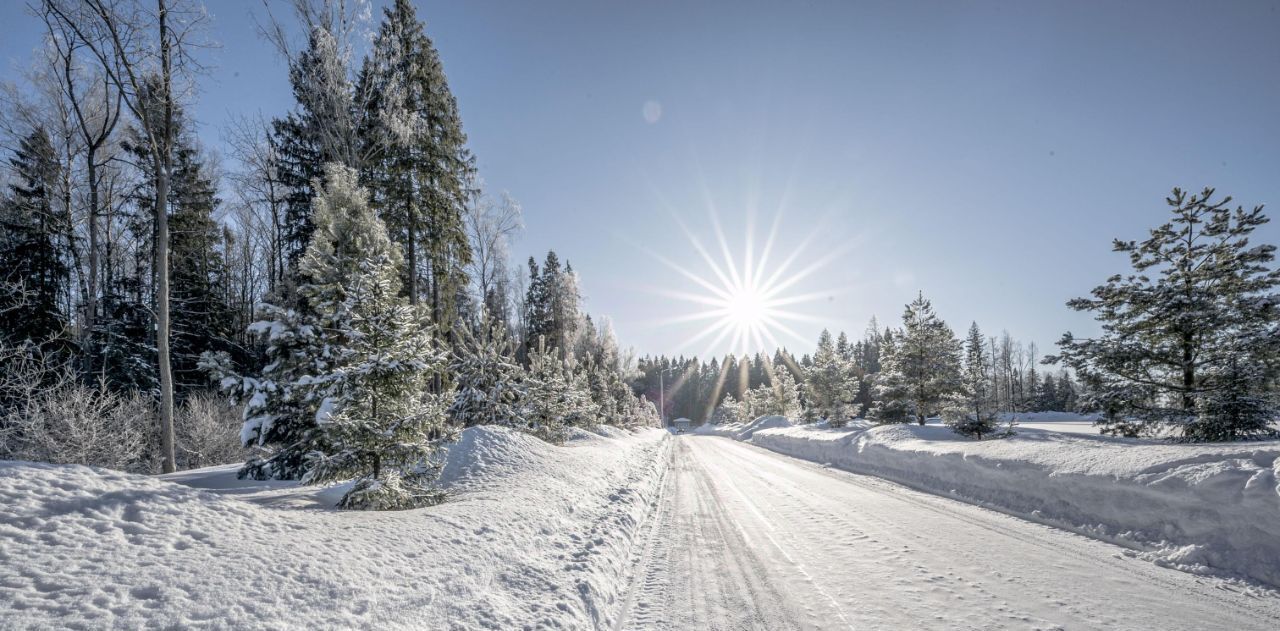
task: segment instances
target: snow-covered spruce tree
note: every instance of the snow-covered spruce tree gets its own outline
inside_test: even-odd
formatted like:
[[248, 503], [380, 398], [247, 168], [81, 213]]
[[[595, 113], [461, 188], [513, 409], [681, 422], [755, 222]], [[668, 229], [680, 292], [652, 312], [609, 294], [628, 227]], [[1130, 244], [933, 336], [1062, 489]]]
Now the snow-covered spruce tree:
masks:
[[1273, 433], [1268, 424], [1278, 416], [1268, 374], [1280, 352], [1280, 271], [1273, 268], [1275, 245], [1252, 245], [1248, 239], [1255, 229], [1269, 221], [1259, 205], [1251, 210], [1229, 208], [1230, 196], [1214, 202], [1212, 188], [1193, 195], [1176, 188], [1166, 200], [1173, 216], [1170, 221], [1152, 230], [1145, 242], [1115, 240], [1114, 250], [1128, 255], [1133, 274], [1113, 276], [1092, 291], [1092, 297], [1072, 299], [1067, 305], [1076, 310], [1094, 312], [1103, 332], [1095, 338], [1077, 338], [1067, 332], [1059, 343], [1060, 354], [1046, 359], [1071, 366], [1089, 391], [1089, 402], [1103, 410], [1102, 431], [1123, 434], [1154, 433], [1163, 428], [1175, 428], [1185, 440], [1231, 440]]
[[453, 359], [450, 366], [456, 385], [453, 402], [448, 415], [457, 424], [463, 427], [479, 425], [499, 425], [524, 428], [525, 423], [522, 417], [522, 401], [524, 393], [524, 370], [515, 359], [513, 343], [504, 324], [489, 318], [486, 313], [476, 327], [460, 326], [454, 329], [459, 335], [453, 349]]
[[810, 409], [806, 417], [826, 419], [831, 427], [842, 427], [852, 412], [852, 402], [857, 392], [857, 385], [852, 368], [837, 350], [829, 332], [824, 329], [820, 335], [811, 366], [806, 369], [804, 378], [805, 400]]
[[948, 399], [943, 411], [944, 420], [956, 433], [981, 439], [994, 433], [997, 427], [996, 412], [992, 386], [990, 361], [985, 348], [986, 341], [975, 321], [971, 326], [964, 342], [964, 362], [959, 387]]
[[428, 393], [431, 376], [444, 369], [444, 355], [437, 348], [423, 316], [399, 297], [399, 252], [369, 206], [352, 170], [332, 163], [325, 167], [326, 183], [316, 189], [313, 237], [299, 263], [298, 310], [265, 305], [263, 314], [275, 319], [256, 322], [251, 329], [268, 336], [267, 367], [259, 377], [224, 378], [223, 383], [246, 402], [242, 439], [272, 449], [268, 456], [248, 462], [241, 474], [261, 478], [299, 478], [314, 484], [356, 478], [356, 483], [338, 504], [344, 508], [403, 509], [439, 501], [440, 493], [429, 487], [435, 472], [434, 456], [442, 442], [450, 438], [446, 422], [446, 396]]
[[882, 359], [882, 369], [876, 387], [877, 403], [871, 414], [880, 422], [904, 422], [910, 417], [922, 426], [930, 414], [938, 412], [943, 399], [958, 389], [960, 378], [960, 344], [949, 327], [934, 313], [931, 303], [921, 295], [905, 308], [901, 333], [894, 336], [892, 354], [887, 360]]
[[314, 376], [323, 395], [315, 419], [326, 450], [308, 453], [309, 468], [303, 482], [322, 484], [355, 478], [355, 484], [338, 503], [342, 508], [391, 510], [435, 504], [444, 496], [431, 485], [439, 471], [436, 461], [442, 442], [450, 439], [445, 411], [451, 397], [428, 392], [431, 379], [445, 368], [445, 354], [438, 349], [424, 314], [400, 297], [401, 256], [372, 210], [353, 170], [338, 166], [326, 166], [326, 186], [316, 200], [315, 229], [311, 243], [300, 264], [300, 273], [307, 283], [299, 287], [299, 296], [318, 317], [325, 354], [334, 360], [333, 370]]

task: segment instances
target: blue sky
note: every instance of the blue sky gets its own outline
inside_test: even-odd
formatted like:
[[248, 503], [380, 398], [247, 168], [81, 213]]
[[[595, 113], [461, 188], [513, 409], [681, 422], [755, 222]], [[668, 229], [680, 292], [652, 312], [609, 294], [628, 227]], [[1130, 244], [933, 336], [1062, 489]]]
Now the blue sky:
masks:
[[[622, 341], [643, 353], [704, 353], [708, 342], [685, 346], [704, 324], [660, 325], [662, 319], [700, 309], [654, 290], [703, 291], [692, 281], [654, 259], [650, 250], [703, 276], [712, 276], [682, 232], [680, 221], [703, 241], [713, 240], [707, 200], [715, 205], [733, 250], [740, 251], [749, 215], [764, 233], [778, 211], [784, 214], [774, 249], [777, 259], [803, 247], [794, 269], [825, 259], [829, 262], [790, 290], [822, 298], [788, 307], [811, 318], [790, 326], [808, 341], [824, 326], [860, 334], [872, 314], [893, 323], [920, 289], [959, 333], [974, 319], [991, 334], [1003, 329], [1048, 351], [1063, 331], [1093, 332], [1089, 316], [1071, 312], [1062, 304], [1125, 268], [1125, 260], [1109, 251], [1112, 237], [1137, 238], [1166, 217], [1162, 197], [1175, 185], [1198, 190], [1208, 184], [1246, 204], [1280, 206], [1280, 2], [519, 2], [431, 0], [416, 3], [441, 54], [482, 174], [493, 190], [507, 190], [524, 204], [526, 229], [514, 249], [519, 259], [553, 248], [579, 270], [591, 312], [610, 316]], [[236, 113], [281, 114], [292, 105], [284, 65], [256, 35], [252, 14], [262, 10], [257, 0], [211, 2], [217, 48], [196, 109], [206, 143], [216, 148], [224, 123]], [[39, 30], [15, 2], [0, 7], [6, 35], [0, 45], [7, 76], [26, 64]], [[1280, 243], [1280, 226], [1270, 225], [1257, 240]], [[801, 353], [813, 345], [782, 339]]]

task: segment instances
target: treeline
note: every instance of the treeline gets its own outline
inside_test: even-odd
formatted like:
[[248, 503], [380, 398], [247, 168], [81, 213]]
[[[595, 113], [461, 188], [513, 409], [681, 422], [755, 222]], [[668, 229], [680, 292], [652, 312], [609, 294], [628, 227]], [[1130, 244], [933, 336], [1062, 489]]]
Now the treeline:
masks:
[[[852, 418], [865, 417], [875, 409], [884, 415], [889, 375], [884, 373], [884, 363], [899, 371], [899, 342], [906, 343], [906, 330], [917, 331], [915, 314], [904, 320], [904, 328], [881, 327], [874, 317], [859, 340], [852, 342], [844, 331], [833, 337], [826, 329], [819, 336], [814, 353], [795, 358], [787, 349], [778, 349], [771, 358], [759, 353], [740, 360], [732, 355], [703, 362], [695, 358], [641, 357], [637, 389], [653, 401], [660, 401], [665, 390], [666, 418], [688, 418], [696, 422], [737, 422], [772, 413], [806, 421], [826, 420], [838, 425]], [[1040, 368], [1037, 345], [1014, 340], [1006, 331], [999, 336], [985, 337], [976, 333], [982, 353], [984, 388], [990, 392], [990, 410], [993, 414], [1048, 411], [1093, 412], [1089, 397], [1082, 396], [1081, 386], [1068, 370]], [[933, 309], [921, 298], [907, 311]]]
[[[574, 425], [651, 423], [656, 412], [628, 388], [635, 367], [608, 327], [585, 316], [574, 270], [551, 252], [540, 266], [531, 259], [528, 277], [508, 261], [508, 243], [521, 227], [521, 208], [512, 198], [484, 190], [437, 52], [410, 2], [398, 0], [385, 10], [365, 57], [356, 62], [358, 17], [343, 2], [296, 0], [291, 23], [272, 21], [263, 32], [286, 59], [295, 106], [275, 118], [243, 117], [223, 132], [234, 159], [227, 167], [198, 140], [190, 113], [203, 55], [204, 7], [179, 0], [44, 0], [32, 6], [33, 18], [45, 28], [45, 43], [23, 85], [7, 85], [3, 129], [12, 149], [0, 205], [0, 326], [0, 456], [104, 465], [146, 472], [207, 464], [210, 458], [243, 458], [240, 443], [256, 448], [244, 475], [321, 481], [358, 478], [344, 505], [388, 508], [436, 501], [429, 484], [435, 452], [459, 428], [481, 423], [509, 425], [562, 441]], [[73, 428], [30, 419], [67, 417], [64, 409], [32, 414], [36, 391], [52, 387], [68, 395], [43, 402], [84, 401]], [[86, 455], [72, 444], [107, 416], [129, 426], [98, 446], [112, 457]], [[214, 386], [231, 393], [243, 408], [242, 418], [216, 411]]]

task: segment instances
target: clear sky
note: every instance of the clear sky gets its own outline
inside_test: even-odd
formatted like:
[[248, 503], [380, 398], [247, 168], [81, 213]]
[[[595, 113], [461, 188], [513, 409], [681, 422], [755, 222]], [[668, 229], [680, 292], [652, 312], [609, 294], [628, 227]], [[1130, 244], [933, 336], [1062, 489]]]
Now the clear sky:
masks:
[[[748, 218], [754, 213], [760, 242], [777, 212], [783, 213], [771, 261], [800, 250], [791, 270], [824, 263], [786, 292], [822, 298], [786, 307], [810, 318], [789, 324], [809, 343], [781, 340], [798, 352], [808, 352], [822, 326], [860, 334], [871, 315], [895, 324], [904, 305], [921, 289], [959, 334], [975, 319], [990, 334], [1003, 329], [1048, 351], [1063, 331], [1093, 332], [1090, 319], [1063, 306], [1126, 265], [1109, 247], [1112, 237], [1138, 238], [1166, 216], [1162, 197], [1175, 185], [1197, 190], [1208, 184], [1246, 204], [1265, 204], [1280, 214], [1280, 2], [729, 2], [554, 2], [421, 0], [417, 4], [442, 57], [482, 174], [493, 190], [507, 190], [524, 204], [527, 228], [514, 249], [519, 259], [553, 248], [580, 272], [590, 312], [610, 316], [623, 343], [643, 353], [703, 353], [711, 339], [685, 345], [706, 323], [661, 324], [662, 320], [704, 308], [659, 292], [708, 293], [652, 253], [705, 277], [714, 277], [680, 227], [713, 244], [709, 203], [715, 206], [733, 251], [741, 255]], [[209, 1], [217, 49], [196, 110], [206, 143], [215, 148], [229, 115], [257, 110], [276, 116], [292, 106], [283, 63], [256, 34], [252, 14], [262, 9], [256, 0]], [[26, 64], [40, 31], [16, 1], [0, 6], [0, 51], [9, 77]], [[1258, 240], [1280, 243], [1280, 225], [1270, 225]]]

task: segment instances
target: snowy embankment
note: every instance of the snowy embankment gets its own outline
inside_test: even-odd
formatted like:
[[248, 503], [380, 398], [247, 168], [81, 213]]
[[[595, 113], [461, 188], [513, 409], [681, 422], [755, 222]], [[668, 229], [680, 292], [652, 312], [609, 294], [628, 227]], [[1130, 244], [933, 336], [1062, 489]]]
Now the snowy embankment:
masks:
[[1137, 440], [1021, 428], [1009, 439], [976, 441], [957, 436], [944, 426], [874, 426], [861, 421], [840, 430], [811, 425], [793, 426], [780, 417], [763, 417], [750, 424], [698, 429], [699, 433], [729, 436], [787, 455], [891, 480], [917, 489], [945, 495], [1122, 545], [1160, 564], [1190, 571], [1241, 576], [1280, 587], [1280, 441], [1209, 445]]
[[671, 443], [664, 430], [630, 432], [602, 427], [598, 435], [580, 432], [563, 448], [503, 428], [468, 428], [451, 451], [442, 477], [451, 501], [435, 507], [404, 512], [346, 512], [329, 509], [344, 490], [236, 480], [234, 467], [217, 467], [154, 478], [83, 467], [0, 462], [0, 628], [165, 628], [199, 626], [222, 628], [580, 628], [606, 625], [617, 607], [638, 525], [646, 518], [658, 493]]

